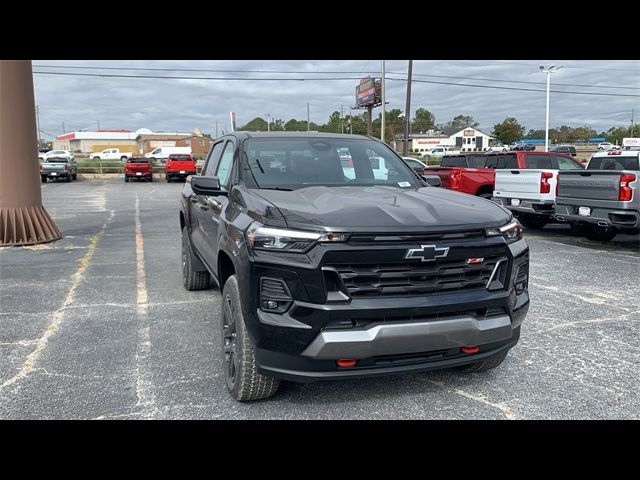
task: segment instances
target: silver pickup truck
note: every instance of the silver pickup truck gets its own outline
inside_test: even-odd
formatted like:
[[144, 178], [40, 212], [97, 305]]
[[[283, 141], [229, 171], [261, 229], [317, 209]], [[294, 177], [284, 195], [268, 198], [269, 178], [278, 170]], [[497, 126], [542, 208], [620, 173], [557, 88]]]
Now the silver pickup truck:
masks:
[[560, 172], [558, 190], [556, 199], [555, 216], [558, 221], [569, 222], [575, 233], [590, 239], [609, 241], [619, 233], [635, 234], [640, 233], [640, 191], [639, 187], [640, 167], [640, 151], [617, 151], [611, 150], [594, 154], [585, 170]]
[[67, 157], [48, 157], [40, 166], [41, 183], [46, 183], [48, 179], [65, 179], [65, 181], [70, 182], [77, 179], [77, 165], [74, 159], [71, 159]]

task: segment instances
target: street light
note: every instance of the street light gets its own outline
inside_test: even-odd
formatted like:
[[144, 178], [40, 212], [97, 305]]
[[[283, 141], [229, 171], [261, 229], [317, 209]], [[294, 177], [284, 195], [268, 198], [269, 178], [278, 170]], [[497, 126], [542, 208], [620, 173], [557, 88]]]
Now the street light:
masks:
[[267, 113], [267, 114], [264, 115], [267, 117], [268, 131], [269, 133], [270, 129], [270, 125], [271, 115]]
[[546, 116], [545, 139], [545, 152], [549, 151], [548, 150], [548, 143], [549, 121], [549, 110], [550, 88], [550, 75], [564, 66], [558, 66], [552, 65], [548, 67], [541, 65], [539, 67], [542, 73], [547, 73], [546, 96]]

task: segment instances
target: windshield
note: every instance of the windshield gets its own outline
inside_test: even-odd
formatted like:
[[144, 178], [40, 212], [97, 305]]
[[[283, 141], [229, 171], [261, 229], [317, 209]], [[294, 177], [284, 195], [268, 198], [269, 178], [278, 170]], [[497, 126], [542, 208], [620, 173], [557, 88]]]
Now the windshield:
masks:
[[244, 141], [243, 157], [246, 182], [249, 187], [295, 189], [313, 186], [360, 186], [383, 185], [401, 187], [422, 187], [415, 174], [398, 156], [382, 143], [370, 140], [342, 138], [264, 138]]
[[640, 170], [639, 165], [639, 158], [636, 156], [615, 156], [602, 157], [596, 157], [591, 159], [587, 167], [588, 170]]

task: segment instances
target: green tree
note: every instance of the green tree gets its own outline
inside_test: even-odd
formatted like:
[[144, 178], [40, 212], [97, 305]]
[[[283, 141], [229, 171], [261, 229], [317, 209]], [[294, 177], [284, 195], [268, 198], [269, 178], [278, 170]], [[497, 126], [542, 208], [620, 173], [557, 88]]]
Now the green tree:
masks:
[[412, 121], [412, 132], [425, 132], [431, 129], [435, 129], [435, 115], [429, 111], [425, 108], [418, 108], [415, 113], [415, 117]]
[[239, 130], [254, 131], [267, 131], [267, 121], [260, 117], [255, 118], [239, 128]]
[[514, 117], [508, 117], [502, 122], [494, 125], [493, 130], [493, 135], [504, 144], [508, 144], [520, 139], [523, 137], [525, 129]]
[[540, 139], [545, 137], [545, 130], [541, 129], [533, 130], [535, 129], [530, 129], [526, 135], [525, 138], [530, 139]]
[[474, 128], [478, 127], [479, 123], [471, 116], [467, 115], [458, 115], [446, 124], [446, 128], [451, 128], [462, 129], [468, 126]]
[[612, 143], [616, 144], [621, 145], [623, 138], [632, 137], [640, 137], [640, 124], [636, 123], [633, 127], [633, 135], [631, 134], [632, 126], [626, 127], [612, 127], [606, 132], [605, 136], [606, 140]]

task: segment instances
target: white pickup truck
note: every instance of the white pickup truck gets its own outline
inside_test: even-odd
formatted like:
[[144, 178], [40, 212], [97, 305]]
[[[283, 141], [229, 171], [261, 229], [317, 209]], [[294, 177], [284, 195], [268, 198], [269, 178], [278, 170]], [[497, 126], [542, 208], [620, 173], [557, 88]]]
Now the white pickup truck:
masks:
[[117, 148], [110, 148], [102, 151], [90, 154], [90, 158], [94, 160], [121, 160], [126, 161], [130, 157], [134, 155], [133, 152], [122, 152]]
[[554, 218], [557, 189], [558, 172], [562, 170], [573, 170], [584, 169], [583, 165], [566, 154], [546, 154], [527, 155], [525, 159], [528, 169], [511, 169], [496, 170], [495, 185], [493, 195], [493, 201], [511, 210], [524, 226], [530, 228], [542, 228]]

